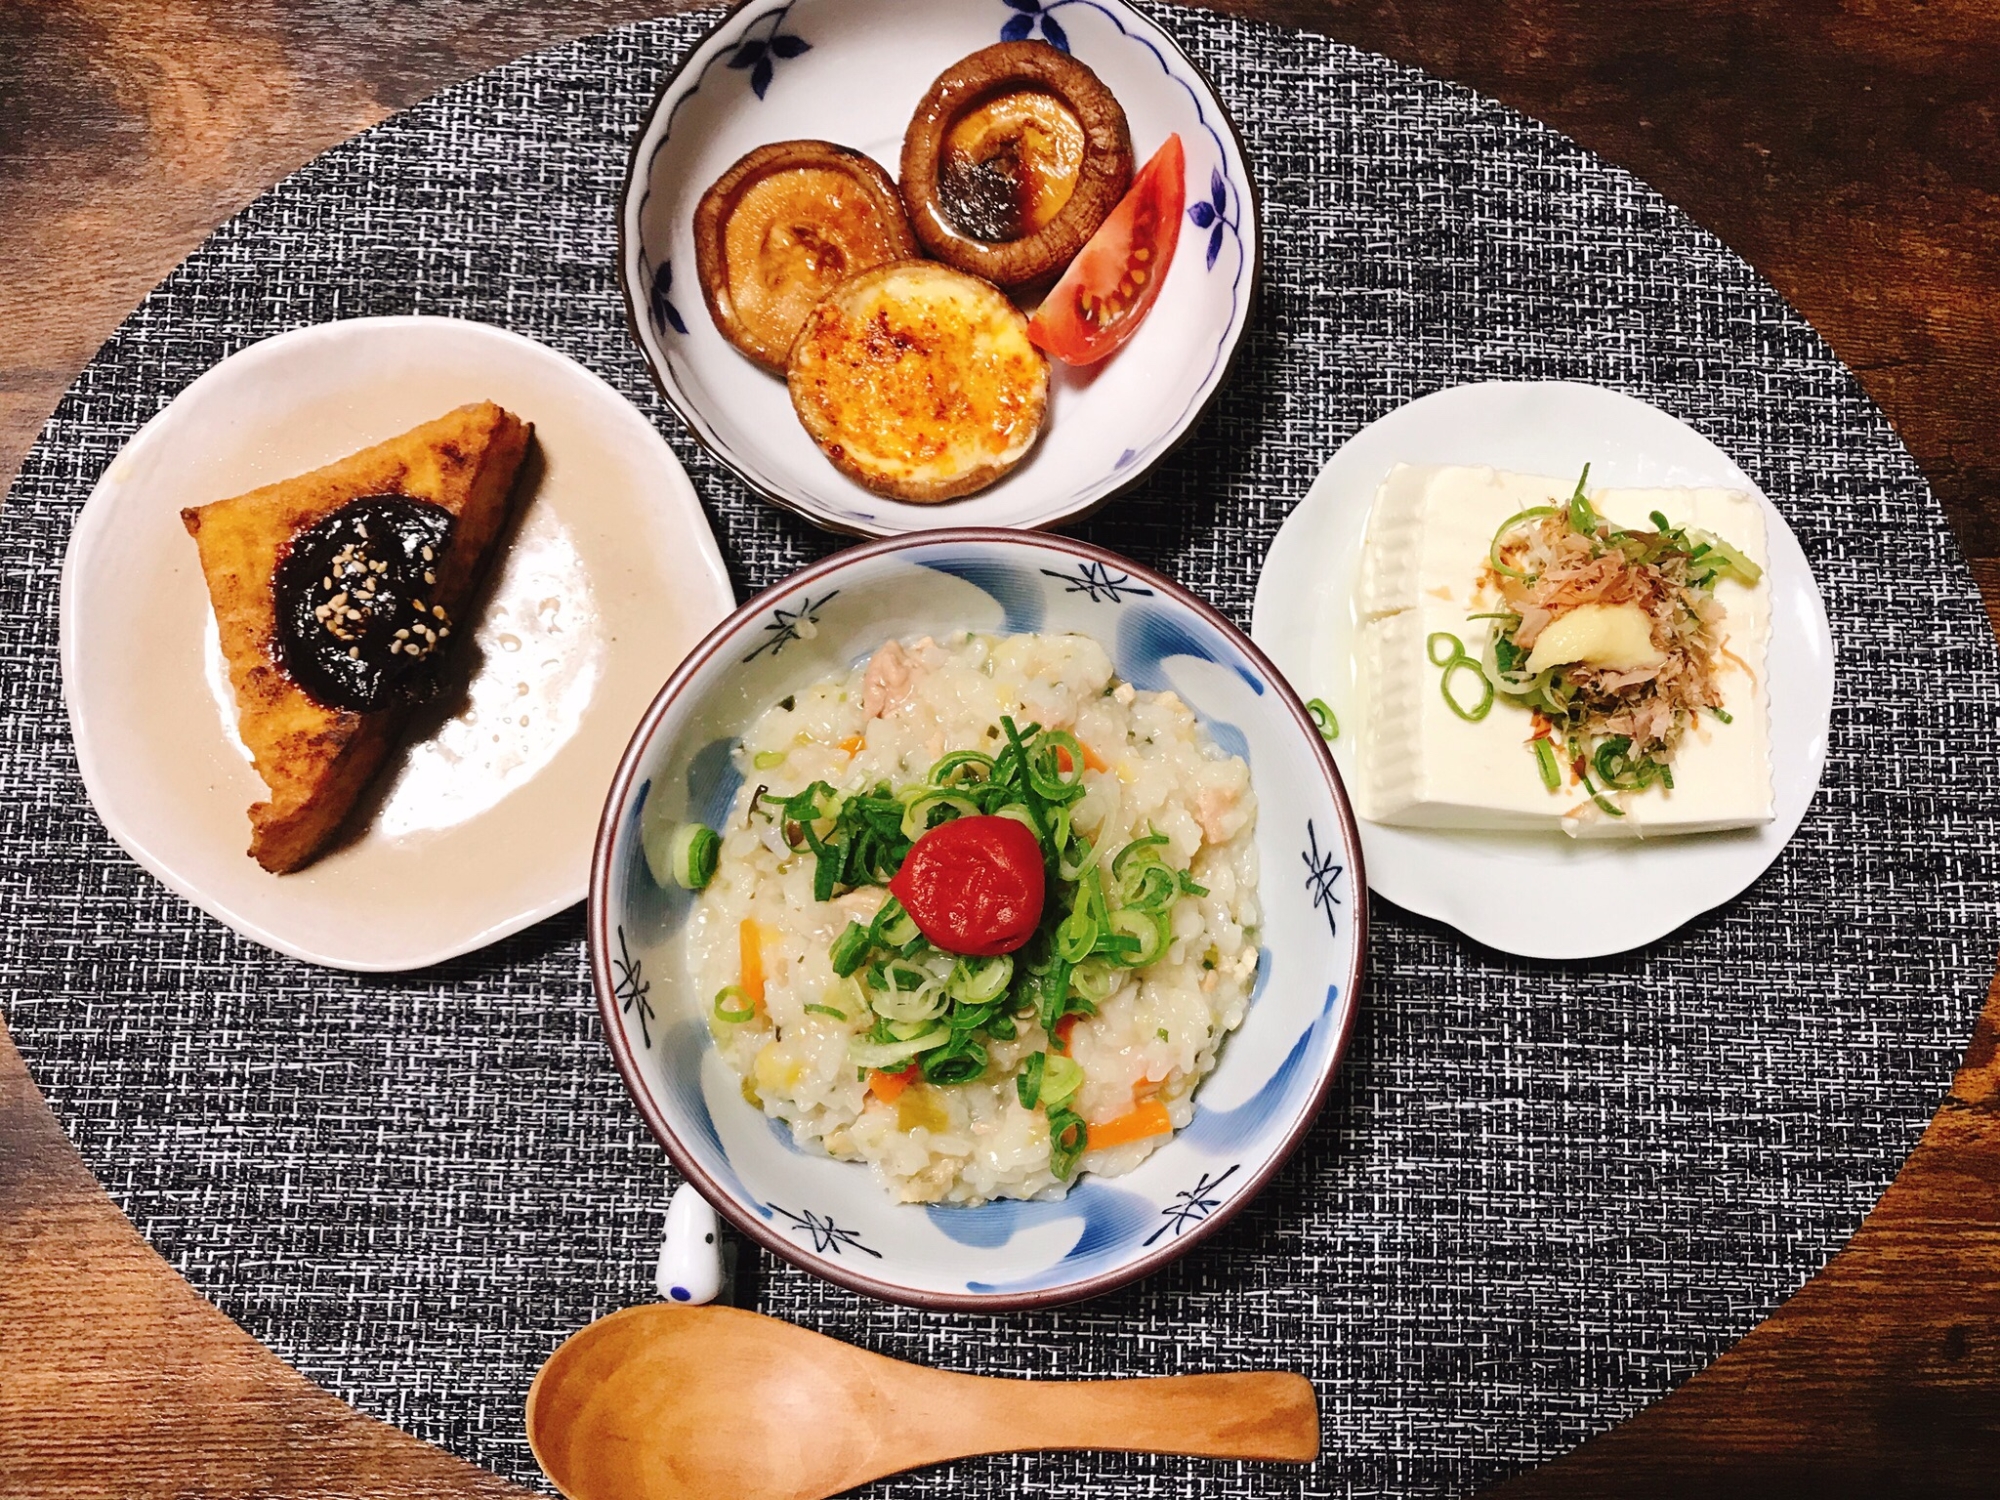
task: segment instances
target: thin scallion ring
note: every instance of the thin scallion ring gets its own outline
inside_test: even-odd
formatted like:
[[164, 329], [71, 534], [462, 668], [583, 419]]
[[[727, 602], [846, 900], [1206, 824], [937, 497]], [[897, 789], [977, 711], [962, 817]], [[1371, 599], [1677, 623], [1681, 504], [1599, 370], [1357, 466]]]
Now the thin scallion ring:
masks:
[[1088, 1127], [1080, 1115], [1066, 1109], [1058, 1109], [1049, 1113], [1050, 1147], [1050, 1171], [1060, 1180], [1065, 1180], [1071, 1175], [1076, 1161], [1088, 1148]]
[[910, 1039], [884, 1043], [870, 1042], [863, 1037], [857, 1037], [848, 1044], [848, 1061], [855, 1067], [868, 1070], [897, 1071], [919, 1054], [945, 1045], [951, 1038], [950, 1028], [940, 1026]]
[[668, 845], [668, 862], [673, 883], [686, 890], [702, 890], [713, 878], [718, 867], [720, 838], [713, 830], [700, 823], [688, 823], [677, 827]]
[[1012, 978], [1014, 965], [1010, 955], [1001, 954], [983, 957], [961, 956], [955, 961], [951, 976], [946, 982], [946, 989], [952, 998], [966, 1004], [981, 1005], [995, 1000], [1007, 990]]
[[[1495, 688], [1478, 659], [1467, 654], [1462, 640], [1449, 632], [1434, 632], [1427, 638], [1426, 653], [1432, 664], [1443, 669], [1439, 690], [1449, 708], [1459, 717], [1468, 722], [1480, 722], [1487, 716], [1494, 702]], [[1477, 677], [1482, 687], [1482, 695], [1477, 705], [1469, 709], [1460, 704], [1451, 691], [1453, 673], [1461, 670], [1471, 670]], [[1449, 643], [1449, 653], [1440, 656], [1439, 642]]]
[[1533, 740], [1532, 745], [1537, 761], [1541, 779], [1546, 789], [1552, 793], [1560, 789], [1560, 772], [1557, 760], [1549, 740], [1545, 737]]
[[[960, 786], [971, 780], [986, 782], [993, 780], [995, 763], [992, 757], [978, 751], [963, 750], [948, 753], [932, 766], [929, 776], [932, 785], [942, 787]], [[976, 777], [964, 774], [975, 770], [979, 773]]]
[[1085, 1080], [1085, 1070], [1071, 1057], [1060, 1054], [1047, 1054], [1040, 1083], [1040, 1099], [1044, 1107], [1052, 1110], [1061, 1107], [1076, 1095]]
[[1111, 937], [1133, 940], [1138, 946], [1115, 960], [1130, 968], [1141, 968], [1156, 962], [1164, 955], [1170, 942], [1170, 929], [1164, 912], [1149, 911], [1134, 907], [1122, 907], [1111, 912], [1108, 926]]
[[1039, 1099], [1042, 1079], [1048, 1059], [1047, 1052], [1036, 1052], [1029, 1057], [1015, 1080], [1017, 1096], [1023, 1107], [1031, 1110], [1035, 1108]]
[[1525, 521], [1558, 514], [1557, 508], [1549, 505], [1526, 508], [1507, 518], [1497, 529], [1489, 545], [1489, 564], [1494, 572], [1510, 577], [1525, 580], [1528, 576], [1525, 572], [1508, 566], [1500, 560], [1499, 552], [1504, 538], [1514, 527]]
[[930, 827], [929, 819], [938, 806], [950, 807], [957, 816], [976, 816], [979, 812], [978, 806], [968, 798], [946, 789], [934, 787], [925, 789], [910, 800], [903, 813], [901, 829], [904, 836], [914, 841], [922, 836]]
[[719, 990], [712, 1004], [712, 1010], [716, 1019], [726, 1024], [742, 1024], [755, 1019], [756, 1007], [745, 995], [739, 986], [731, 985]]
[[1085, 906], [1079, 905], [1057, 927], [1055, 935], [1055, 947], [1058, 958], [1072, 965], [1079, 963], [1091, 953], [1097, 944], [1102, 930], [1096, 918]]
[[1305, 706], [1321, 737], [1328, 742], [1337, 741], [1340, 732], [1338, 720], [1330, 706], [1322, 699], [1316, 697], [1307, 701]]

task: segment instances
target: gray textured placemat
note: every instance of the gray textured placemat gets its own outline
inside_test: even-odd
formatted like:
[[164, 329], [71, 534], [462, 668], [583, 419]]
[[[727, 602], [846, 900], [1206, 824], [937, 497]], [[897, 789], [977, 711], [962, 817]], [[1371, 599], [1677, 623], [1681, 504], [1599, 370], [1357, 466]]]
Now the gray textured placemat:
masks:
[[[1731, 453], [1784, 510], [1819, 574], [1838, 640], [1841, 680], [1825, 787], [1792, 848], [1746, 896], [1641, 955], [1591, 965], [1514, 963], [1377, 902], [1372, 982], [1346, 1070], [1323, 1119], [1284, 1174], [1213, 1242], [1137, 1287], [1073, 1309], [991, 1319], [892, 1310], [767, 1264], [763, 1308], [885, 1352], [983, 1372], [1079, 1375], [1301, 1365], [1317, 1378], [1329, 1455], [1312, 1470], [1095, 1455], [973, 1461], [882, 1485], [884, 1495], [1454, 1493], [1567, 1447], [1655, 1398], [1746, 1331], [1841, 1245], [1912, 1146], [1971, 1027], [1995, 954], [1996, 653], [1977, 599], [1918, 471], [1846, 371], [1767, 285], [1643, 185], [1507, 109], [1373, 57], [1293, 32], [1176, 10], [1165, 15], [1233, 107], [1263, 184], [1268, 278], [1244, 361], [1194, 441], [1087, 533], [1175, 575], [1244, 622], [1268, 541], [1339, 440], [1407, 398], [1471, 378], [1562, 376], [1628, 389], [1685, 418]], [[299, 1367], [365, 1409], [516, 1478], [534, 1478], [519, 1419], [530, 1375], [563, 1334], [648, 1292], [669, 1171], [622, 1092], [597, 1031], [574, 913], [443, 969], [403, 979], [344, 977], [285, 961], [231, 935], [144, 876], [108, 839], [81, 796], [58, 690], [53, 604], [61, 554], [75, 510], [121, 443], [205, 367], [263, 335], [327, 318], [414, 311], [479, 317], [547, 340], [608, 378], [668, 430], [712, 513], [740, 588], [765, 585], [834, 543], [761, 505], [694, 448], [656, 398], [626, 333], [613, 275], [613, 207], [630, 140], [668, 67], [706, 22], [681, 16], [553, 50], [460, 85], [324, 156], [224, 227], [144, 302], [68, 395], [19, 478], [3, 538], [0, 957], [13, 1033], [73, 1140], [145, 1235], [205, 1293]]]

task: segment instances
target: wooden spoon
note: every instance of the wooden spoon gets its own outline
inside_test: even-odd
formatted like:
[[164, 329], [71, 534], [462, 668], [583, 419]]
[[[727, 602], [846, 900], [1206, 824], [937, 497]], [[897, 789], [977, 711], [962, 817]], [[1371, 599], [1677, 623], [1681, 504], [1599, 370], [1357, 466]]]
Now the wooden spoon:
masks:
[[768, 1317], [730, 1307], [651, 1304], [608, 1315], [571, 1337], [546, 1361], [527, 1398], [526, 1427], [533, 1452], [549, 1478], [569, 1500], [662, 1500], [676, 1496], [751, 1495], [779, 1500], [818, 1500], [891, 1473], [962, 1456], [1032, 1449], [1106, 1449], [1304, 1462], [1317, 1457], [1320, 1432], [1313, 1387], [1300, 1375], [1268, 1372], [1082, 1382], [993, 1379], [939, 1371], [880, 1356]]

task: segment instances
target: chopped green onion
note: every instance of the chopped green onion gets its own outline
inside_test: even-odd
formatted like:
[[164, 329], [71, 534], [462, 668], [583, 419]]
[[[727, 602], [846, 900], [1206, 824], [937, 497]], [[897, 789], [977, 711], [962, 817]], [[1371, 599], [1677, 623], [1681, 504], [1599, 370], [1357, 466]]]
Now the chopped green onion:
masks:
[[1590, 465], [1585, 463], [1575, 489], [1569, 501], [1569, 522], [1572, 530], [1587, 537], [1594, 537], [1599, 525], [1599, 519], [1585, 494]]
[[943, 1014], [950, 1002], [941, 978], [908, 959], [897, 957], [869, 968], [867, 984], [871, 1008], [879, 1015], [896, 1022], [913, 1023], [931, 1020]]
[[1102, 1003], [1124, 982], [1122, 968], [1102, 958], [1094, 957], [1076, 965], [1070, 976], [1070, 986], [1085, 1001], [1094, 1005]]
[[1144, 837], [1131, 841], [1114, 857], [1111, 867], [1113, 879], [1122, 878], [1129, 863], [1138, 858], [1160, 858], [1153, 850], [1158, 846], [1164, 846], [1170, 842], [1167, 836], [1156, 831]]
[[1012, 978], [1014, 965], [1011, 955], [1002, 954], [984, 957], [962, 956], [956, 960], [945, 988], [953, 998], [965, 1003], [975, 1005], [988, 1003], [1005, 992]]
[[1502, 522], [1496, 531], [1489, 546], [1489, 564], [1494, 572], [1518, 579], [1527, 579], [1525, 573], [1502, 562], [1499, 555], [1503, 540], [1514, 527], [1525, 521], [1558, 514], [1557, 507], [1544, 505], [1529, 508], [1516, 513]]
[[1058, 1108], [1075, 1096], [1084, 1081], [1084, 1068], [1069, 1056], [1051, 1053], [1045, 1055], [1044, 1071], [1040, 1087], [1040, 1099], [1045, 1108], [1052, 1109]]
[[762, 770], [772, 769], [783, 764], [787, 758], [787, 752], [780, 750], [758, 751], [753, 757], [753, 765], [755, 769]]
[[742, 1024], [755, 1018], [756, 1008], [739, 986], [731, 985], [725, 987], [716, 994], [712, 1008], [716, 1020], [729, 1024]]
[[856, 921], [850, 921], [833, 943], [830, 953], [831, 966], [836, 974], [844, 978], [852, 974], [861, 965], [873, 943], [870, 930]]
[[1724, 724], [1733, 724], [1733, 716], [1725, 708], [1717, 707], [1711, 710], [1712, 714]]
[[891, 897], [877, 914], [870, 930], [871, 939], [880, 945], [893, 948], [901, 948], [920, 934], [917, 924], [897, 900]]
[[921, 791], [912, 799], [904, 810], [900, 826], [904, 837], [913, 841], [921, 837], [931, 826], [931, 817], [940, 807], [950, 809], [954, 816], [973, 816], [979, 813], [979, 806], [967, 798], [941, 788], [928, 788]]
[[1100, 926], [1094, 915], [1085, 906], [1079, 906], [1060, 923], [1055, 932], [1056, 951], [1059, 957], [1071, 964], [1079, 963], [1095, 949], [1100, 936]]
[[1305, 706], [1321, 737], [1330, 742], [1338, 739], [1340, 732], [1338, 721], [1333, 711], [1325, 701], [1319, 698], [1309, 699]]
[[1094, 841], [1072, 832], [1070, 824], [1070, 809], [1064, 808], [1057, 814], [1061, 836], [1056, 842], [1057, 851], [1057, 874], [1060, 879], [1077, 882], [1094, 865], [1096, 852]]
[[1117, 961], [1131, 968], [1144, 967], [1158, 961], [1165, 953], [1170, 941], [1170, 931], [1165, 915], [1132, 907], [1122, 907], [1110, 913], [1109, 926], [1112, 935], [1134, 940], [1137, 946], [1125, 950]]
[[[954, 1033], [954, 1045], [927, 1053], [922, 1060], [925, 1081], [935, 1084], [948, 1085], [967, 1083], [981, 1076], [988, 1066], [988, 1057], [983, 1047], [971, 1041], [966, 1033]], [[963, 1045], [958, 1045], [959, 1037], [964, 1037]]]
[[1610, 816], [1621, 817], [1625, 815], [1622, 810], [1607, 800], [1592, 782], [1587, 769], [1582, 769], [1580, 773], [1583, 786], [1593, 801], [1599, 808]]
[[672, 883], [688, 890], [701, 890], [709, 884], [716, 872], [719, 859], [720, 838], [713, 830], [699, 823], [677, 825], [669, 839], [666, 850], [668, 871]]
[[1050, 1171], [1060, 1180], [1065, 1180], [1072, 1174], [1076, 1160], [1088, 1149], [1088, 1128], [1081, 1116], [1068, 1109], [1051, 1112], [1049, 1116], [1050, 1140]]
[[1054, 802], [1065, 802], [1081, 795], [1084, 760], [1080, 743], [1073, 734], [1064, 730], [1044, 730], [1035, 740], [1026, 760], [1027, 775], [1031, 785], [1044, 799]]
[[974, 782], [991, 782], [994, 778], [995, 763], [993, 758], [980, 752], [967, 750], [953, 752], [942, 757], [931, 769], [929, 780], [933, 786], [952, 787]]
[[[1466, 653], [1463, 642], [1452, 633], [1439, 631], [1427, 637], [1426, 650], [1432, 664], [1443, 669], [1440, 688], [1444, 700], [1456, 715], [1467, 722], [1479, 722], [1485, 718], [1493, 705], [1495, 688], [1480, 662]], [[1470, 669], [1479, 680], [1483, 693], [1478, 703], [1469, 709], [1460, 704], [1450, 689], [1454, 672]], [[1440, 655], [1440, 642], [1448, 644], [1448, 653]]]
[[1029, 1057], [1015, 1080], [1017, 1095], [1023, 1107], [1032, 1110], [1039, 1100], [1042, 1080], [1049, 1058], [1047, 1052], [1036, 1052]]
[[1532, 743], [1541, 779], [1546, 789], [1552, 793], [1560, 788], [1560, 770], [1552, 746], [1547, 738], [1537, 738]]
[[847, 1013], [834, 1007], [815, 1003], [804, 1004], [803, 1010], [808, 1013], [814, 1013], [829, 1016], [844, 1022], [848, 1019]]
[[1181, 892], [1180, 878], [1177, 873], [1161, 863], [1151, 862], [1135, 867], [1119, 885], [1121, 905], [1151, 912], [1162, 912], [1168, 909]]
[[848, 1044], [848, 1059], [856, 1068], [885, 1071], [899, 1071], [911, 1058], [945, 1045], [951, 1038], [950, 1028], [939, 1026], [913, 1038], [891, 1042], [872, 1042], [858, 1036]]
[[1667, 533], [1672, 529], [1666, 516], [1657, 509], [1650, 513], [1649, 519], [1653, 522], [1656, 532]]

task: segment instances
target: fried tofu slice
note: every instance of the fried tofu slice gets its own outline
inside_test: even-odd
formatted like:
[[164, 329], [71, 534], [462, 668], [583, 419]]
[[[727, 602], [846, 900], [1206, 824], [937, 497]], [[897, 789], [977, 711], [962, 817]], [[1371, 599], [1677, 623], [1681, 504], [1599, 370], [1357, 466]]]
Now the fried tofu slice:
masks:
[[250, 855], [274, 874], [298, 870], [324, 849], [382, 765], [410, 713], [409, 704], [395, 703], [365, 712], [315, 701], [285, 670], [278, 632], [277, 572], [295, 538], [356, 499], [396, 494], [440, 506], [452, 515], [452, 534], [439, 561], [434, 599], [456, 620], [482, 582], [510, 515], [516, 480], [533, 427], [492, 402], [474, 403], [313, 472], [180, 513], [196, 542], [237, 704], [239, 731], [270, 796], [250, 807]]

